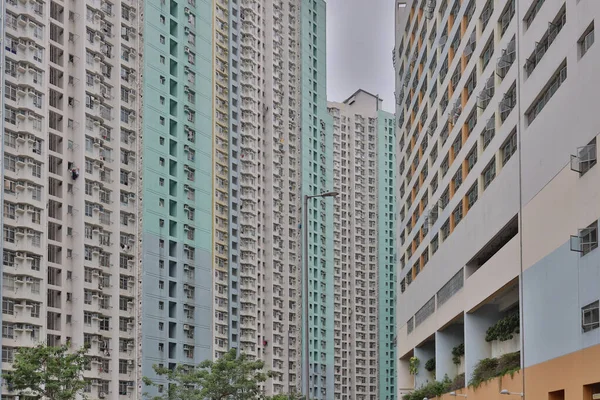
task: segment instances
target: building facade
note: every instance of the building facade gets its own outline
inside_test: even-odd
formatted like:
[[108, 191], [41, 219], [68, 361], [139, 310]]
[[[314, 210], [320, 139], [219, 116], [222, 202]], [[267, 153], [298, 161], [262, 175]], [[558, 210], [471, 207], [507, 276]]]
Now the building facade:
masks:
[[[57, 1], [3, 2], [3, 58], [2, 62], [3, 108], [3, 181], [3, 312], [2, 369], [10, 368], [17, 347], [46, 342], [51, 345], [71, 343], [76, 347], [88, 344], [90, 363], [83, 374], [89, 383], [84, 392], [95, 398], [135, 398], [140, 377], [137, 366], [140, 353], [138, 337], [139, 313], [139, 216], [141, 192], [140, 133], [141, 129], [140, 76], [140, 10], [135, 2], [127, 1], [117, 4], [106, 1], [67, 2]], [[3, 384], [2, 397], [15, 398], [10, 388]]]
[[333, 159], [334, 190], [340, 194], [335, 198], [333, 219], [334, 225], [334, 350], [335, 384], [334, 399], [395, 399], [395, 323], [395, 194], [393, 185], [395, 172], [395, 142], [394, 115], [381, 110], [382, 99], [360, 89], [342, 103], [329, 102], [329, 112], [333, 120]]
[[[146, 376], [165, 386], [153, 371], [153, 365], [169, 367], [217, 358], [232, 347], [263, 360], [274, 375], [264, 386], [266, 395], [301, 391], [301, 195], [332, 188], [333, 159], [327, 156], [328, 168], [320, 169], [325, 149], [314, 155], [300, 134], [304, 130], [331, 149], [330, 120], [327, 113], [325, 73], [325, 2], [290, 0], [274, 2], [174, 0], [111, 2], [107, 0], [3, 2], [4, 49], [2, 62], [4, 151], [3, 284], [3, 369], [9, 369], [16, 348], [46, 341], [52, 345], [70, 341], [75, 347], [91, 344], [87, 394], [90, 398], [137, 399], [144, 393], [157, 394], [165, 387], [144, 388], [140, 378]], [[326, 399], [333, 390], [333, 277], [327, 276], [313, 293], [315, 398]], [[313, 239], [321, 275], [333, 264], [333, 219], [319, 222]], [[333, 215], [333, 205], [314, 205], [314, 211]], [[15, 395], [4, 385], [2, 394], [10, 399]], [[326, 237], [332, 246], [320, 245]]]
[[[157, 0], [143, 3], [143, 38], [141, 76], [143, 80], [143, 129], [141, 137], [143, 170], [140, 182], [143, 188], [140, 212], [142, 248], [139, 342], [141, 347], [140, 374], [162, 383], [155, 375], [153, 365], [171, 368], [179, 364], [195, 365], [213, 355], [213, 304], [219, 305], [221, 293], [218, 289], [220, 245], [223, 233], [214, 222], [227, 213], [227, 195], [217, 183], [227, 168], [227, 153], [222, 151], [221, 133], [227, 130], [227, 115], [221, 115], [222, 100], [218, 88], [227, 88], [227, 80], [220, 75], [219, 60], [211, 58], [219, 36], [223, 34], [217, 23], [205, 17], [214, 13], [217, 19], [216, 4], [204, 2], [168, 2]], [[159, 386], [154, 388], [144, 388], [139, 392], [159, 393], [163, 388]]]
[[[600, 367], [590, 363], [600, 349], [598, 302], [600, 297], [598, 253], [597, 222], [600, 215], [596, 142], [600, 123], [590, 100], [600, 83], [591, 70], [600, 56], [594, 41], [594, 22], [600, 8], [595, 1], [569, 1], [459, 0], [455, 1], [396, 1], [396, 45], [393, 55], [396, 73], [398, 179], [397, 184], [398, 208], [398, 394], [405, 393], [436, 378], [454, 378], [464, 373], [468, 385], [480, 360], [514, 353], [523, 367], [516, 390], [533, 399], [590, 398], [599, 391]], [[510, 340], [495, 339], [488, 329], [516, 317], [519, 329]], [[420, 359], [417, 375], [411, 375], [410, 357]], [[434, 371], [425, 370], [426, 361], [435, 359]], [[470, 390], [468, 396], [478, 398], [477, 390]]]

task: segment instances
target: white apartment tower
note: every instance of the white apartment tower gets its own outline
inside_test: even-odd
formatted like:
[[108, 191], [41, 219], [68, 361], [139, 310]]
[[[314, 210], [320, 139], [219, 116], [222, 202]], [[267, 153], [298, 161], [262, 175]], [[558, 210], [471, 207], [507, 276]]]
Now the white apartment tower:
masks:
[[[334, 206], [334, 322], [335, 398], [365, 400], [394, 398], [394, 391], [389, 384], [379, 386], [384, 381], [394, 377], [392, 345], [394, 309], [393, 237], [395, 233], [393, 228], [395, 217], [393, 210], [395, 199], [393, 188], [394, 158], [394, 115], [381, 110], [382, 99], [363, 90], [359, 90], [343, 102], [328, 102], [328, 108], [333, 120], [333, 162], [334, 190], [339, 193]], [[380, 329], [380, 321], [386, 329]], [[380, 356], [385, 361], [380, 365]], [[385, 225], [388, 229], [380, 230]]]
[[[5, 8], [3, 55], [4, 200], [2, 303], [2, 369], [9, 369], [17, 346], [33, 346], [40, 342], [56, 345], [71, 342], [75, 348], [89, 343], [90, 367], [84, 372], [89, 384], [85, 391], [92, 398], [123, 399], [134, 398], [138, 386], [136, 334], [139, 321], [135, 313], [137, 301], [138, 217], [138, 121], [139, 103], [137, 93], [139, 66], [138, 51], [139, 11], [131, 0], [114, 3], [104, 0], [75, 1], [49, 0], [9, 0], [2, 3]], [[2, 386], [2, 398], [14, 398], [8, 387]]]
[[231, 211], [237, 213], [237, 221], [230, 220], [239, 226], [238, 238], [230, 237], [230, 249], [238, 254], [231, 259], [230, 277], [228, 290], [236, 295], [229, 297], [229, 316], [215, 320], [217, 325], [229, 324], [228, 329], [216, 326], [215, 339], [215, 357], [231, 347], [262, 360], [276, 375], [265, 384], [265, 393], [269, 395], [300, 390], [300, 302], [299, 269], [301, 248], [299, 244], [300, 202], [300, 136], [300, 51], [300, 2], [292, 0], [272, 2], [242, 0], [239, 5], [232, 5], [231, 13], [238, 23], [236, 34], [230, 36], [230, 51], [236, 55], [239, 73], [230, 75], [231, 92], [239, 99], [238, 112], [232, 113], [231, 135], [237, 137], [239, 151], [232, 162], [238, 177], [237, 182], [238, 190], [232, 194]]

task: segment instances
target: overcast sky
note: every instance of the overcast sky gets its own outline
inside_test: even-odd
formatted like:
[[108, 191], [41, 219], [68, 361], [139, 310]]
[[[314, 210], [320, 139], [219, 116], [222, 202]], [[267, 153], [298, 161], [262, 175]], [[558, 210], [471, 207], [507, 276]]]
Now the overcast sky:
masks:
[[342, 101], [360, 88], [379, 96], [384, 100], [383, 108], [387, 111], [394, 112], [394, 73], [392, 61], [392, 52], [394, 45], [394, 0], [327, 0], [327, 68], [328, 100]]

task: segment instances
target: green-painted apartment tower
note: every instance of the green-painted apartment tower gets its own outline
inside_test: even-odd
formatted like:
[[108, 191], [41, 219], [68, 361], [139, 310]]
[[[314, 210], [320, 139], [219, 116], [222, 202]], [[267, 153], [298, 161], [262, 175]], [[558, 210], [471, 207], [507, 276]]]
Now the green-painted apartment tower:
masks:
[[[302, 195], [314, 195], [329, 191], [333, 188], [333, 159], [327, 149], [332, 149], [332, 122], [327, 110], [326, 77], [326, 5], [324, 0], [306, 0], [301, 3], [302, 102], [301, 107], [302, 173]], [[301, 228], [308, 230], [309, 298], [309, 326], [310, 398], [326, 400], [333, 398], [334, 386], [333, 317], [333, 202], [330, 198], [310, 199], [308, 213], [308, 225]], [[303, 362], [307, 356], [303, 350]], [[303, 322], [303, 330], [307, 326]]]
[[[161, 364], [166, 367], [182, 364], [196, 365], [201, 361], [212, 357], [212, 229], [212, 86], [212, 1], [151, 0], [144, 2], [143, 91], [143, 175], [139, 178], [143, 181], [142, 240], [142, 267], [141, 318], [142, 374], [154, 379], [153, 364]], [[147, 388], [151, 394], [155, 388]]]
[[378, 308], [379, 366], [379, 400], [396, 400], [396, 332], [395, 309], [396, 295], [396, 249], [395, 245], [396, 217], [395, 209], [396, 205], [395, 188], [396, 154], [395, 148], [396, 144], [395, 136], [394, 115], [379, 109], [377, 115], [377, 177], [378, 222], [377, 226], [378, 232], [378, 267], [379, 291]]

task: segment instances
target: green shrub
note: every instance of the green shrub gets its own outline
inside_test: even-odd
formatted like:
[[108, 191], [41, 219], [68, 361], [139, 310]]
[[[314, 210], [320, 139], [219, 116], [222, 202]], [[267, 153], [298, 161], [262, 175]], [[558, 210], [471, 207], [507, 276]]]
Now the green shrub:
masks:
[[520, 369], [520, 352], [516, 352], [514, 353], [509, 353], [504, 355], [499, 358], [488, 358], [480, 360], [478, 364], [475, 367], [469, 386], [478, 387], [484, 382], [497, 377], [503, 376], [507, 374], [512, 374]]
[[457, 375], [452, 382], [451, 385], [448, 390], [450, 391], [454, 391], [462, 389], [466, 387], [465, 378], [465, 374], [463, 373], [458, 375]]
[[422, 400], [425, 398], [434, 398], [443, 394], [450, 391], [450, 387], [452, 383], [447, 376], [441, 381], [435, 381], [427, 384], [418, 389], [415, 390], [411, 393], [403, 395], [403, 400]]
[[486, 332], [486, 341], [489, 342], [496, 340], [502, 341], [506, 341], [512, 339], [514, 334], [520, 332], [520, 321], [519, 314], [520, 313], [516, 312], [505, 317], [501, 319], [495, 324], [488, 328]]
[[425, 366], [424, 366], [427, 371], [431, 372], [435, 371], [436, 365], [435, 358], [430, 358], [425, 364]]
[[418, 368], [420, 364], [420, 360], [416, 357], [415, 358], [414, 356], [410, 358], [409, 363], [409, 373], [412, 375], [417, 375], [418, 371]]
[[461, 343], [461, 344], [457, 346], [452, 349], [453, 361], [454, 365], [459, 365], [460, 363], [460, 357], [464, 356], [465, 352], [464, 345], [464, 343]]

